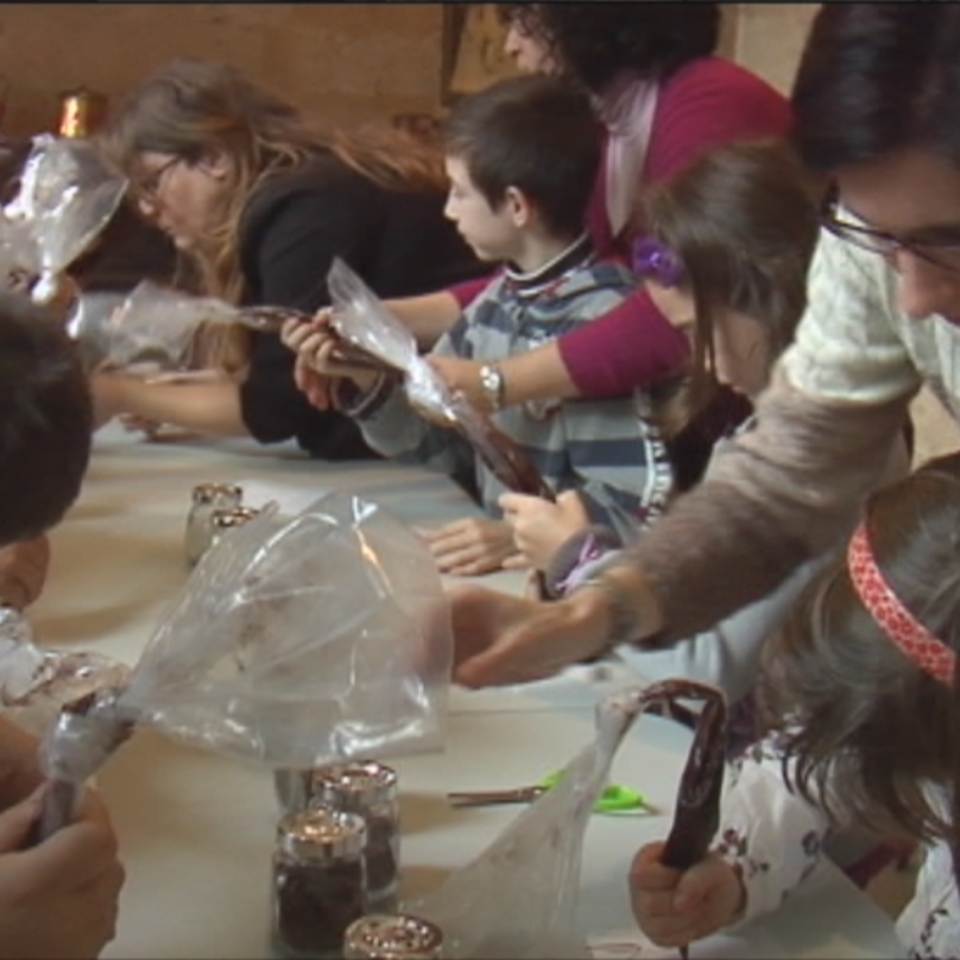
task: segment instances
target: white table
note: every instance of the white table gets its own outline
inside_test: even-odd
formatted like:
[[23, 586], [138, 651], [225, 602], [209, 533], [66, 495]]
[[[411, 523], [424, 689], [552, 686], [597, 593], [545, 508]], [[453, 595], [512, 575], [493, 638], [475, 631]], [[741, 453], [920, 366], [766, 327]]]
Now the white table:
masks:
[[[53, 535], [54, 559], [48, 588], [31, 615], [39, 640], [53, 646], [94, 649], [134, 664], [171, 596], [184, 581], [183, 526], [193, 484], [206, 481], [278, 483], [304, 491], [331, 487], [379, 501], [416, 526], [440, 522], [477, 511], [445, 478], [386, 463], [329, 465], [304, 460], [293, 451], [259, 448], [243, 441], [144, 444], [111, 427], [101, 432], [80, 501]], [[112, 758], [98, 778], [119, 832], [128, 878], [122, 897], [118, 936], [103, 955], [120, 958], [264, 957], [268, 955], [269, 865], [276, 811], [270, 772], [181, 746], [150, 732], [140, 732]], [[575, 673], [558, 680], [508, 690], [453, 691], [446, 752], [396, 761], [402, 790], [404, 896], [426, 892], [451, 870], [470, 862], [517, 813], [517, 807], [452, 810], [443, 795], [450, 790], [510, 786], [528, 782], [564, 765], [592, 736], [593, 704], [601, 693], [619, 684], [592, 684]], [[716, 938], [693, 947], [694, 958], [711, 956], [820, 957], [899, 955], [889, 919], [834, 868], [826, 863], [775, 921], [753, 924], [739, 938]], [[594, 816], [587, 834], [582, 879], [582, 920], [601, 956], [656, 956], [660, 952], [641, 942], [626, 897], [626, 867], [639, 844], [665, 836], [670, 820], [665, 816], [618, 818]], [[640, 787], [653, 803], [669, 812], [690, 734], [683, 727], [655, 718], [641, 718], [617, 755], [613, 779]], [[507, 589], [517, 588], [517, 576], [499, 575], [489, 581]]]

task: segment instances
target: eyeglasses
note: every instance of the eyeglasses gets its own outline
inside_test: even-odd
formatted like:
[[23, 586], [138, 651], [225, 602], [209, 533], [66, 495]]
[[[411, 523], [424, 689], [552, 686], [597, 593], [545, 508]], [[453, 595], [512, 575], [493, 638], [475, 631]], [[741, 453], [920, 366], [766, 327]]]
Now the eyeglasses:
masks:
[[960, 225], [922, 228], [907, 236], [899, 237], [886, 232], [846, 221], [837, 216], [839, 205], [839, 192], [834, 185], [826, 194], [821, 204], [819, 215], [821, 225], [836, 236], [863, 249], [888, 257], [898, 253], [907, 253], [943, 269], [960, 272]]
[[135, 189], [141, 198], [150, 201], [156, 200], [163, 179], [168, 170], [180, 162], [183, 158], [175, 155], [152, 171], [146, 174], [135, 183]]

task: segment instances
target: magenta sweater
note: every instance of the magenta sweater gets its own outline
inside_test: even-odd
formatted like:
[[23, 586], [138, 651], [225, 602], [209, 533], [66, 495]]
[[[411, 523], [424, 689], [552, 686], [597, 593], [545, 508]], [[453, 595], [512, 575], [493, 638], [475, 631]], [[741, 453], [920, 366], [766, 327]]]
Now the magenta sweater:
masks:
[[[686, 167], [701, 153], [724, 142], [790, 134], [791, 116], [788, 100], [762, 80], [738, 65], [718, 57], [704, 57], [687, 64], [671, 76], [660, 89], [641, 186], [666, 179]], [[658, 310], [642, 286], [631, 297], [606, 315], [558, 339], [560, 353], [577, 388], [584, 396], [610, 396], [648, 385], [677, 370], [690, 353], [687, 339]], [[602, 162], [587, 214], [588, 229], [600, 254], [628, 257], [630, 236], [624, 232], [613, 238], [606, 210], [605, 166]], [[464, 307], [487, 283], [489, 278], [449, 288]]]

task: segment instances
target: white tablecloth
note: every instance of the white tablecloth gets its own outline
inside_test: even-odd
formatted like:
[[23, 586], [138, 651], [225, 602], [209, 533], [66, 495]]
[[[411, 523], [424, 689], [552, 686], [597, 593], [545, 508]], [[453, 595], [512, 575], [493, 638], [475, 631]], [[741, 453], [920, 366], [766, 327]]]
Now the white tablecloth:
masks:
[[[209, 481], [244, 482], [251, 494], [270, 493], [295, 500], [322, 489], [337, 489], [378, 501], [415, 526], [427, 526], [477, 511], [447, 479], [390, 463], [326, 464], [304, 460], [296, 451], [261, 448], [244, 441], [142, 444], [110, 426], [101, 431], [80, 500], [53, 535], [54, 559], [48, 588], [30, 615], [40, 641], [55, 647], [96, 650], [134, 664], [168, 602], [188, 576], [183, 554], [184, 523], [193, 484]], [[117, 825], [128, 878], [122, 897], [118, 935], [104, 956], [122, 958], [264, 957], [268, 955], [269, 867], [276, 813], [270, 772], [189, 748], [141, 731], [108, 763], [98, 778]], [[593, 707], [599, 695], [625, 683], [622, 675], [600, 684], [589, 671], [575, 670], [561, 678], [521, 688], [451, 693], [447, 748], [444, 753], [396, 760], [402, 792], [403, 895], [423, 893], [478, 854], [517, 813], [516, 807], [452, 810], [444, 796], [449, 790], [516, 786], [563, 766], [592, 737]], [[676, 723], [642, 717], [617, 755], [613, 780], [639, 787], [665, 815], [640, 817], [593, 817], [587, 835], [582, 878], [581, 917], [599, 956], [672, 956], [641, 942], [626, 899], [626, 869], [638, 845], [664, 836], [690, 733]], [[890, 920], [832, 866], [826, 863], [778, 916], [749, 927], [737, 938], [717, 937], [693, 947], [693, 956], [784, 957], [897, 956]], [[503, 574], [488, 581], [507, 589], [518, 588], [518, 576]]]

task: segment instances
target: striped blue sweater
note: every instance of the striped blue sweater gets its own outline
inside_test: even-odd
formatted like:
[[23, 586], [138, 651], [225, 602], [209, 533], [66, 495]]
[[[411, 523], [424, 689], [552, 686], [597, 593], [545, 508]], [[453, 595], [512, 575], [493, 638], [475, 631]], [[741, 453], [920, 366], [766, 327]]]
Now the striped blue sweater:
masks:
[[[524, 447], [554, 491], [579, 490], [593, 521], [612, 526], [627, 538], [664, 509], [672, 488], [672, 473], [664, 443], [650, 419], [649, 399], [639, 391], [626, 397], [598, 400], [581, 399], [527, 403], [502, 410], [494, 416], [497, 425]], [[613, 262], [601, 262], [580, 243], [571, 249], [574, 262], [557, 274], [518, 275], [507, 270], [494, 279], [435, 346], [433, 353], [490, 362], [540, 346], [598, 317], [623, 301], [637, 282], [626, 268]], [[494, 518], [502, 516], [496, 501], [504, 488], [457, 433], [427, 422], [411, 408], [399, 386], [371, 415], [357, 419], [368, 443], [386, 457], [427, 466], [459, 478], [474, 477], [485, 510]]]

